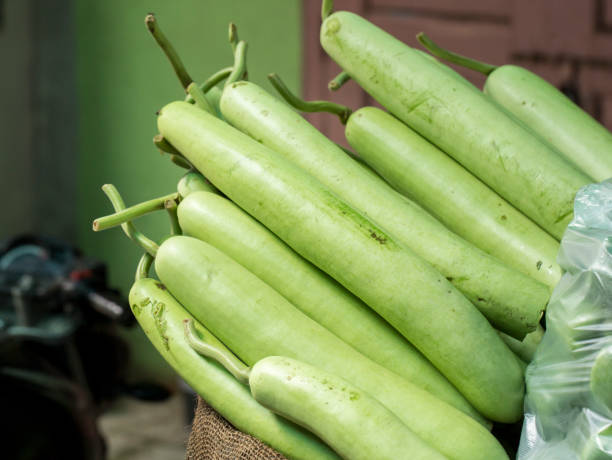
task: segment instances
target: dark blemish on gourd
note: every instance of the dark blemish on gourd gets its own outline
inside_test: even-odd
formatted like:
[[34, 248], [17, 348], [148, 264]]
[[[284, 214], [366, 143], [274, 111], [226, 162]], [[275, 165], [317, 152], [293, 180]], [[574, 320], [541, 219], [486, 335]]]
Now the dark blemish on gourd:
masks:
[[147, 297], [140, 301], [140, 306], [143, 307], [147, 306], [150, 302], [150, 299]]
[[542, 261], [538, 261], [536, 264], [537, 271], [538, 270], [540, 270], [542, 266], [543, 262]]
[[164, 317], [165, 304], [159, 301], [154, 307], [153, 316], [155, 320], [155, 324], [158, 331], [162, 339], [162, 341], [166, 350], [169, 350], [168, 338], [166, 334], [167, 330], [167, 323]]
[[446, 277], [446, 279], [450, 282], [452, 282], [454, 278], [452, 276], [450, 277]]
[[503, 215], [500, 217], [502, 221], [503, 221], [507, 220], [507, 216], [505, 215]]
[[450, 293], [453, 291], [449, 290], [447, 292], [448, 294], [452, 294]]
[[386, 244], [387, 240], [384, 236], [380, 235], [379, 235], [374, 231], [370, 231], [370, 236], [381, 244], [383, 245]]
[[286, 381], [291, 381], [293, 377], [292, 375], [288, 375], [286, 379], [288, 380]]
[[267, 116], [269, 115], [269, 111], [267, 110], [262, 110], [261, 113], [262, 116]]
[[167, 289], [164, 284], [160, 282], [156, 282], [155, 285], [157, 287], [162, 290], [167, 290]]
[[359, 393], [352, 391], [349, 394], [349, 398], [351, 401], [355, 401], [359, 399], [360, 397]]
[[132, 304], [132, 310], [135, 316], [139, 316], [142, 310], [142, 307], [136, 303]]
[[522, 101], [521, 104], [522, 105], [524, 105], [522, 106], [526, 105], [526, 101]]
[[481, 297], [479, 297], [476, 299], [480, 302], [486, 301], [485, 300], [485, 299]]

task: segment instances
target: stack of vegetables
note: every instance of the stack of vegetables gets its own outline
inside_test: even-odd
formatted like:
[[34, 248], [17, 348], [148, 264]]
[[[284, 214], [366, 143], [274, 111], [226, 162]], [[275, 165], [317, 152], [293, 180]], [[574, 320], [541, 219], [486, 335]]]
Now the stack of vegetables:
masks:
[[[524, 69], [510, 66], [492, 69], [484, 94], [451, 69], [424, 52], [411, 48], [349, 11], [332, 13], [331, 1], [323, 1], [321, 45], [345, 71], [329, 85], [337, 90], [350, 77], [389, 111], [367, 106], [356, 111], [324, 101], [306, 102], [293, 95], [276, 74], [269, 77], [284, 99], [300, 111], [332, 111], [346, 124], [346, 137], [355, 154], [334, 144], [282, 100], [246, 80], [246, 45], [229, 26], [235, 62], [199, 85], [192, 80], [151, 14], [145, 23], [170, 60], [188, 95], [185, 101], [171, 102], [159, 111], [156, 145], [189, 171], [179, 182], [177, 192], [127, 208], [113, 185], [102, 187], [117, 212], [94, 221], [96, 231], [118, 225], [145, 250], [129, 297], [133, 312], [152, 343], [177, 372], [213, 407], [239, 429], [253, 435], [290, 458], [409, 459], [503, 460], [508, 454], [490, 432], [491, 422], [510, 423], [520, 420], [523, 408], [524, 370], [543, 332], [539, 323], [551, 292], [562, 273], [555, 261], [561, 235], [571, 218], [574, 194], [593, 179], [611, 175], [612, 136], [555, 89]], [[131, 221], [147, 212], [166, 208], [173, 233], [159, 245], [139, 232]], [[421, 35], [421, 40], [437, 56], [479, 64], [448, 52]], [[573, 144], [564, 152], [565, 141], [557, 142], [562, 135], [571, 135]], [[158, 280], [147, 275], [153, 259]]]

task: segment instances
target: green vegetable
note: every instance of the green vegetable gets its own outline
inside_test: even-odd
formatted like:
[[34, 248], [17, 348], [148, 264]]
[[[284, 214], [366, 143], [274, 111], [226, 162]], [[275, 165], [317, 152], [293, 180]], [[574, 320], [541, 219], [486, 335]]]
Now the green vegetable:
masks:
[[542, 326], [539, 324], [537, 329], [529, 334], [521, 341], [519, 341], [508, 335], [500, 332], [500, 335], [508, 347], [522, 360], [527, 363], [531, 362], [535, 353], [537, 347], [543, 338], [544, 330]]
[[[290, 458], [307, 460], [314, 459], [334, 459], [338, 457], [327, 447], [315, 438], [284, 419], [274, 414], [254, 400], [248, 389], [238, 382], [223, 368], [217, 363], [204, 359], [189, 346], [184, 337], [183, 326], [183, 319], [194, 319], [171, 295], [159, 281], [149, 278], [136, 280], [130, 291], [129, 300], [137, 320], [157, 350], [182, 378], [216, 410], [234, 426], [243, 432], [251, 434]], [[202, 326], [197, 322], [198, 333], [209, 342], [215, 343], [220, 347], [224, 346]]]
[[[346, 137], [350, 144], [361, 157], [396, 189], [421, 205], [451, 230], [512, 267], [547, 285], [552, 290], [561, 277], [561, 269], [555, 261], [560, 244], [524, 215], [440, 150], [391, 115], [375, 107], [366, 107], [358, 110], [350, 117], [346, 127]], [[545, 306], [546, 298], [534, 296], [533, 300]], [[529, 296], [534, 295], [521, 289], [515, 289]], [[515, 282], [508, 279], [507, 284], [512, 287]], [[514, 296], [506, 294], [510, 299]]]
[[485, 94], [510, 113], [526, 127], [556, 149], [562, 156], [596, 181], [602, 181], [612, 176], [612, 133], [603, 126], [551, 84], [537, 75], [522, 67], [512, 65], [494, 66], [455, 54], [439, 47], [422, 33], [418, 38], [434, 55], [454, 63], [480, 72], [488, 76], [484, 88]]
[[349, 12], [337, 12], [326, 18], [322, 25], [320, 38], [323, 48], [361, 86], [392, 113], [451, 156], [503, 197], [559, 240], [572, 217], [574, 196], [578, 189], [591, 181], [587, 176], [576, 170], [551, 148], [524, 129], [486, 96], [459, 83], [458, 78], [440, 69], [440, 64], [428, 59], [364, 19]]
[[212, 245], [239, 263], [277, 291], [304, 313], [369, 358], [485, 424], [486, 422], [463, 397], [431, 364], [427, 359], [376, 313], [324, 273], [302, 258], [271, 232], [229, 200], [215, 194], [204, 192], [193, 192], [182, 201], [178, 209], [179, 222], [186, 235], [193, 236]]
[[[319, 180], [342, 200], [387, 232], [399, 242], [430, 263], [456, 287], [464, 293], [495, 327], [521, 339], [536, 327], [548, 300], [549, 292], [546, 287], [485, 253], [452, 232], [421, 208], [395, 191], [379, 177], [368, 172], [291, 108], [252, 83], [245, 82], [225, 89], [221, 101], [221, 110], [226, 120], [253, 138], [286, 157]], [[271, 80], [284, 97], [304, 109], [321, 109], [328, 102], [320, 101], [309, 103], [301, 102], [286, 89], [278, 77], [273, 76]], [[346, 120], [351, 111], [334, 103], [334, 112], [339, 114], [341, 119]], [[385, 130], [379, 134], [386, 138]], [[347, 119], [354, 119], [354, 114]]]
[[597, 355], [591, 370], [590, 387], [593, 394], [597, 400], [605, 405], [610, 410], [612, 410], [612, 344], [601, 350]]
[[158, 128], [209, 180], [233, 201], [259, 220], [297, 252], [334, 278], [376, 311], [418, 348], [486, 418], [508, 422], [518, 420], [522, 414], [523, 386], [522, 371], [512, 354], [486, 320], [448, 281], [429, 265], [346, 204], [317, 181], [279, 155], [220, 120], [184, 102], [173, 102], [162, 109], [158, 118]]
[[189, 194], [198, 191], [204, 191], [209, 192], [216, 193], [216, 188], [211, 184], [199, 173], [195, 171], [190, 171], [185, 174], [179, 181], [177, 185], [177, 189], [179, 196], [183, 199]]
[[197, 337], [197, 331], [187, 325], [186, 335], [192, 347], [205, 356], [220, 360], [249, 385], [254, 398], [264, 406], [316, 434], [344, 458], [354, 460], [438, 459], [447, 458], [426, 444], [402, 423], [394, 414], [372, 397], [338, 376], [293, 359], [276, 356], [267, 357], [259, 361], [250, 369], [228, 357]]
[[336, 336], [298, 310], [282, 296], [242, 266], [210, 245], [197, 239], [184, 236], [175, 236], [163, 242], [158, 249], [155, 264], [156, 272], [164, 284], [183, 305], [246, 364], [251, 365], [266, 357], [279, 355], [300, 360], [328, 372], [337, 374], [377, 399], [397, 416], [413, 431], [426, 442], [452, 459], [482, 459], [507, 458], [495, 439], [485, 428], [468, 416], [363, 356]]

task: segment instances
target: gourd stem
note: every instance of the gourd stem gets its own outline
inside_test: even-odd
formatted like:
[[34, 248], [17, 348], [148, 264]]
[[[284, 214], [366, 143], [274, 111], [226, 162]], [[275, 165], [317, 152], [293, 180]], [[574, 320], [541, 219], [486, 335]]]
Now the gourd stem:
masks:
[[495, 70], [499, 66], [496, 66], [469, 58], [447, 50], [439, 46], [428, 37], [425, 33], [421, 32], [417, 36], [418, 41], [433, 55], [439, 58], [466, 68], [474, 70], [483, 74], [488, 75]]
[[342, 71], [333, 79], [328, 83], [328, 89], [331, 91], [335, 91], [339, 89], [347, 82], [351, 79], [350, 75], [346, 72]]
[[180, 58], [172, 45], [168, 40], [161, 30], [154, 15], [149, 13], [145, 18], [145, 25], [170, 62], [184, 89], [187, 90], [189, 84], [193, 82]]
[[193, 169], [193, 167], [190, 162], [181, 155], [179, 154], [174, 154], [170, 156], [171, 161], [176, 165], [182, 168], [189, 170]]
[[215, 360], [219, 363], [239, 381], [245, 385], [249, 384], [250, 369], [228, 350], [224, 350], [203, 341], [199, 337], [192, 319], [185, 319], [184, 322], [185, 337], [188, 344], [199, 354]]
[[235, 55], [237, 45], [239, 42], [238, 34], [236, 25], [232, 22], [230, 22], [229, 25], [229, 29], [228, 34], [229, 42], [232, 48], [232, 51]]
[[145, 252], [142, 257], [141, 257], [137, 266], [135, 277], [135, 281], [143, 279], [148, 278], [149, 271], [151, 266], [154, 259], [149, 253]]
[[245, 41], [241, 41], [237, 44], [234, 56], [234, 65], [232, 71], [226, 81], [225, 86], [227, 86], [237, 81], [241, 80], [246, 72], [246, 60], [247, 44]]
[[323, 22], [332, 12], [333, 10], [333, 0], [324, 0], [322, 1], [321, 12], [321, 18]]
[[181, 154], [174, 146], [172, 146], [162, 134], [158, 134], [153, 138], [153, 142], [158, 149], [163, 152], [171, 154]]
[[278, 75], [273, 73], [267, 76], [274, 87], [288, 104], [300, 111], [307, 112], [327, 112], [332, 113], [338, 116], [343, 124], [345, 125], [352, 111], [348, 107], [328, 101], [305, 101], [293, 94], [282, 81]]
[[182, 235], [182, 230], [179, 223], [177, 212], [177, 200], [173, 198], [174, 199], [169, 199], [165, 201], [164, 206], [168, 214], [170, 220], [171, 230], [171, 235]]
[[200, 87], [203, 93], [206, 93], [220, 82], [225, 79], [229, 77], [232, 72], [233, 67], [227, 67], [218, 71], [212, 75], [205, 81], [204, 81]]
[[188, 85], [187, 90], [188, 95], [195, 101], [195, 105], [205, 111], [216, 116], [214, 109], [206, 98], [203, 91], [201, 89], [194, 81]]
[[[131, 221], [121, 224], [122, 229], [129, 238], [138, 244], [148, 253], [155, 258], [155, 256], [159, 247], [156, 243], [139, 232]], [[116, 212], [122, 211], [125, 207], [125, 204], [118, 191], [112, 184], [105, 184], [102, 189], [111, 202]]]
[[125, 224], [134, 219], [159, 209], [164, 209], [166, 201], [170, 199], [177, 199], [179, 194], [175, 192], [164, 196], [143, 202], [127, 208], [123, 204], [120, 210], [114, 209], [118, 212], [94, 220], [93, 225], [93, 230], [98, 231], [105, 230], [116, 226]]

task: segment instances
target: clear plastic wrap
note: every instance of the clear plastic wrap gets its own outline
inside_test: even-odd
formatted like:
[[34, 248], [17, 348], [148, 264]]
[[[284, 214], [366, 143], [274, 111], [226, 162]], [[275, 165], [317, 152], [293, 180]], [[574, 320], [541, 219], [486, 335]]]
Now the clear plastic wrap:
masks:
[[546, 332], [526, 372], [527, 392], [525, 406], [525, 416], [517, 460], [595, 460], [612, 459], [612, 179], [598, 184], [592, 184], [580, 190], [575, 199], [574, 218], [564, 234], [558, 259], [565, 273], [553, 293], [546, 312]]

